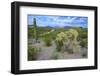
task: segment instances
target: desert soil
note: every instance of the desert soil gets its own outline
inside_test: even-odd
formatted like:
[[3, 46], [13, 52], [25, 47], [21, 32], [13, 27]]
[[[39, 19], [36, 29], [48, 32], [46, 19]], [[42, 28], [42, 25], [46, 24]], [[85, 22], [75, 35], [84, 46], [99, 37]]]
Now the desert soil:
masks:
[[[40, 43], [32, 44], [33, 47], [37, 47], [41, 48], [40, 52], [38, 53], [36, 61], [37, 60], [48, 60], [52, 59], [52, 55], [56, 52], [56, 46], [54, 42], [53, 41], [51, 46], [46, 46], [42, 40], [41, 39]], [[81, 48], [81, 51], [77, 53], [70, 54], [66, 52], [59, 52], [58, 57], [58, 59], [76, 59], [83, 58], [87, 58], [87, 56], [82, 57], [84, 56], [81, 55], [86, 54], [87, 54], [87, 49], [85, 48]]]

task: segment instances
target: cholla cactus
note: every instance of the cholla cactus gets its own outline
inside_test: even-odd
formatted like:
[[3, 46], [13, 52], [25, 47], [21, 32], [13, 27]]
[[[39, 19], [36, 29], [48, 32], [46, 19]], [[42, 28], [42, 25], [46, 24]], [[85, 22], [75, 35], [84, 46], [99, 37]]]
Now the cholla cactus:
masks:
[[68, 31], [58, 33], [55, 41], [56, 41], [57, 50], [61, 51], [63, 49], [65, 51], [71, 50], [69, 51], [71, 52], [79, 52], [80, 50], [80, 46], [79, 46], [77, 41], [78, 33], [77, 31], [73, 29], [71, 29], [67, 30]]
[[56, 41], [55, 39], [57, 51], [61, 51], [61, 49], [64, 44], [64, 43], [67, 38], [66, 34], [63, 32], [61, 32], [57, 34]]
[[77, 41], [73, 41], [73, 52], [75, 53], [80, 52], [80, 48], [81, 48], [78, 43]]
[[78, 33], [75, 29], [69, 29], [69, 30], [65, 32], [68, 38], [73, 40], [76, 41], [77, 41]]
[[78, 33], [75, 29], [69, 29], [69, 30], [65, 32], [67, 36], [69, 41], [70, 41], [69, 44], [66, 45], [71, 47], [68, 47], [68, 48], [73, 50], [74, 54], [75, 52], [79, 52], [80, 51], [80, 47], [77, 41]]
[[67, 37], [65, 33], [63, 32], [59, 32], [61, 33], [57, 34], [56, 40], [60, 41], [64, 41], [67, 40]]

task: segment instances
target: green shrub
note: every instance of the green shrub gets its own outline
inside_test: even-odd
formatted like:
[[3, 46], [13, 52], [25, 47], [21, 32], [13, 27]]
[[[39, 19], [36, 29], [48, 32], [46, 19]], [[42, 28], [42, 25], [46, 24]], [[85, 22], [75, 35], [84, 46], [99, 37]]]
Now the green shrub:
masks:
[[76, 28], [77, 32], [78, 30], [79, 35], [78, 36], [78, 40], [80, 40], [84, 38], [87, 38], [88, 34], [87, 36], [88, 32], [87, 28]]
[[28, 60], [36, 60], [38, 52], [40, 51], [40, 48], [36, 48], [29, 46], [28, 49]]
[[73, 52], [74, 54], [73, 49], [67, 49], [67, 51], [69, 54], [73, 54]]
[[52, 44], [52, 39], [51, 34], [47, 34], [42, 37], [42, 38], [46, 46], [51, 46]]
[[87, 39], [85, 39], [87, 38], [83, 39], [80, 41], [80, 45], [83, 47], [87, 47]]
[[52, 55], [51, 59], [58, 59], [59, 55], [59, 54], [56, 50]]
[[33, 28], [28, 27], [28, 38], [34, 38], [34, 34], [33, 36], [34, 33]]
[[55, 41], [56, 45], [56, 49], [58, 52], [62, 50], [61, 49], [63, 45], [63, 41]]

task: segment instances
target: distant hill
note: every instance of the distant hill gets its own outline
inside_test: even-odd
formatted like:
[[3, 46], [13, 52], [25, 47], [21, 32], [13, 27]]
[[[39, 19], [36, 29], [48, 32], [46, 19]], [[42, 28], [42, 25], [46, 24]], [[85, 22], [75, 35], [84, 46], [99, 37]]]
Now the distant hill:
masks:
[[68, 29], [73, 27], [71, 26], [65, 26], [62, 28], [68, 28]]
[[[36, 27], [45, 28], [67, 28], [65, 29], [74, 28], [85, 28], [83, 27], [79, 27], [67, 26], [62, 26], [64, 27], [60, 26], [38, 26]], [[34, 26], [32, 25], [28, 25], [28, 27], [32, 28]], [[85, 29], [87, 29], [86, 27]]]

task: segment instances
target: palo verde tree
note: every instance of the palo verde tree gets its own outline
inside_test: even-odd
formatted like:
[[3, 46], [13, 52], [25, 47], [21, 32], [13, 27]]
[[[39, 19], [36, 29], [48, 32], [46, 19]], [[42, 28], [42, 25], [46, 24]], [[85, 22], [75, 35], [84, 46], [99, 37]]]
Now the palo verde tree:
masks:
[[37, 43], [38, 37], [37, 29], [36, 18], [34, 18], [33, 21], [33, 25], [34, 33], [34, 37]]

